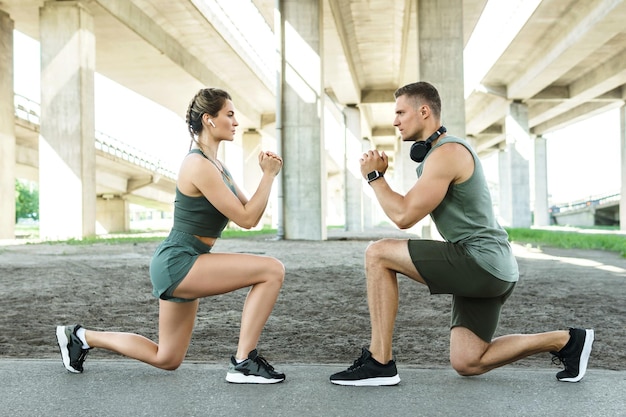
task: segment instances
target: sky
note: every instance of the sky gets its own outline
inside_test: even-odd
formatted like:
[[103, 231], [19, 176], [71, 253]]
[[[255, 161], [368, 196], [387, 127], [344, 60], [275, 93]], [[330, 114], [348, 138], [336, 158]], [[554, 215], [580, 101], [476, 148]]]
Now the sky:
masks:
[[[564, 203], [599, 195], [619, 193], [620, 183], [619, 110], [615, 109], [552, 133], [546, 134], [548, 158], [548, 191], [550, 204]], [[136, 150], [136, 154], [147, 155], [162, 161], [163, 166], [175, 172], [189, 145], [189, 136], [183, 119], [173, 112], [96, 73], [95, 80], [95, 122], [97, 130], [117, 139]], [[536, 0], [509, 0], [508, 2], [494, 1], [489, 2], [473, 36], [465, 50], [465, 73], [466, 95], [471, 91], [471, 85], [476, 85], [513, 36], [505, 31], [518, 30], [540, 1]], [[40, 103], [40, 80], [39, 43], [15, 30], [14, 35], [14, 58], [15, 62], [14, 81], [15, 93], [36, 102]], [[488, 179], [497, 183], [497, 154], [483, 160]], [[486, 39], [500, 39], [505, 41], [486, 48], [478, 47]], [[489, 55], [475, 59], [477, 54], [486, 49]]]

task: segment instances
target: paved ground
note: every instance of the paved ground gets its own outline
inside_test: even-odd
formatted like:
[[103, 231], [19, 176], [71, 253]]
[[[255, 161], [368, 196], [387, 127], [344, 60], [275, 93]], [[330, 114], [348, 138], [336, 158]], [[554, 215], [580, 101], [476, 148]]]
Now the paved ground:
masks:
[[451, 370], [430, 370], [398, 366], [402, 382], [396, 387], [343, 387], [329, 384], [328, 376], [339, 369], [337, 365], [286, 365], [281, 368], [288, 376], [284, 383], [266, 386], [229, 384], [224, 379], [227, 366], [187, 362], [175, 372], [162, 371], [144, 364], [126, 360], [89, 360], [89, 369], [80, 375], [67, 373], [59, 360], [5, 360], [0, 360], [0, 415], [5, 416], [158, 416], [372, 416], [601, 416], [626, 416], [626, 372], [590, 369], [585, 379], [576, 384], [557, 382], [554, 370], [502, 368], [479, 377], [465, 378], [458, 376]]
[[[6, 320], [0, 338], [24, 351], [42, 343], [48, 355], [29, 354], [23, 357], [42, 359], [21, 359], [10, 355], [0, 356], [0, 416], [65, 416], [69, 414], [83, 417], [116, 416], [402, 416], [557, 416], [626, 416], [626, 372], [623, 361], [623, 326], [624, 310], [619, 301], [607, 302], [606, 283], [615, 283], [624, 278], [626, 267], [620, 257], [600, 258], [601, 251], [584, 253], [584, 259], [571, 252], [537, 253], [530, 251], [521, 259], [531, 298], [521, 298], [517, 309], [522, 308], [535, 297], [544, 297], [540, 311], [527, 317], [533, 323], [561, 315], [569, 321], [593, 324], [599, 337], [594, 347], [592, 366], [584, 380], [575, 384], [558, 382], [554, 375], [561, 368], [548, 366], [548, 356], [540, 358], [540, 366], [530, 362], [524, 367], [508, 366], [478, 377], [462, 378], [448, 367], [429, 369], [406, 358], [418, 345], [406, 350], [398, 366], [402, 382], [397, 387], [342, 387], [329, 384], [329, 375], [346, 367], [348, 362], [339, 365], [319, 364], [325, 360], [317, 359], [306, 365], [282, 359], [273, 361], [288, 377], [284, 383], [270, 386], [230, 385], [224, 379], [227, 365], [210, 360], [200, 363], [207, 355], [190, 356], [178, 371], [170, 372], [158, 370], [147, 365], [113, 356], [109, 358], [92, 354], [88, 360], [85, 373], [78, 375], [68, 373], [61, 364], [54, 341], [36, 334], [35, 324], [41, 324], [47, 336], [58, 320], [54, 315], [54, 301], [33, 297], [51, 293], [40, 278], [32, 293], [25, 294], [22, 309], [10, 301], [27, 290], [22, 286], [18, 293], [4, 293], [0, 306], [1, 318]], [[71, 261], [71, 251], [56, 256], [42, 254], [43, 248], [25, 246], [23, 252], [5, 248], [3, 256], [6, 265], [3, 272], [24, 284], [33, 273], [36, 278], [48, 275], [57, 256], [61, 264]], [[595, 283], [584, 295], [605, 301], [590, 300], [593, 309], [571, 309], [555, 308], [558, 298], [544, 298], [551, 287], [566, 287], [578, 296], [575, 285], [578, 281]], [[300, 271], [304, 253], [295, 244], [290, 258], [279, 241], [276, 245], [263, 244], [263, 250], [269, 254], [280, 253], [298, 290], [302, 291], [302, 276], [320, 276], [320, 269]], [[105, 259], [109, 268], [95, 269], [92, 274], [98, 278], [117, 269], [127, 277], [133, 269], [111, 265], [111, 257]], [[243, 251], [258, 250], [259, 242], [223, 242]], [[148, 252], [139, 258], [139, 249], [133, 248], [141, 264], [134, 268], [145, 281]], [[24, 258], [47, 255], [49, 260], [24, 268]], [[332, 254], [340, 258], [343, 270], [354, 260], [341, 252]], [[287, 340], [291, 350], [304, 333], [298, 332], [298, 337], [278, 337], [280, 341]], [[214, 338], [197, 335], [197, 344], [206, 339], [211, 343], [211, 353], [219, 345]], [[337, 268], [325, 251], [323, 257], [327, 268], [335, 274]], [[288, 301], [287, 296], [301, 294], [295, 289], [286, 288], [282, 306]], [[98, 258], [89, 257], [83, 264], [94, 269]], [[27, 318], [37, 304], [44, 313]], [[336, 252], [341, 241], [323, 245]], [[533, 278], [535, 269], [538, 276], [551, 276], [547, 282]], [[617, 287], [613, 286], [615, 300], [623, 300]], [[30, 336], [16, 344], [14, 334]], [[353, 262], [357, 271], [362, 270], [362, 259]], [[409, 326], [402, 326], [403, 336], [410, 336]], [[280, 346], [267, 351], [280, 356]], [[26, 321], [29, 331], [25, 332], [19, 320]], [[287, 312], [277, 311], [276, 316], [286, 318]], [[440, 354], [445, 360], [447, 353], [444, 344]], [[567, 265], [571, 266], [563, 275], [558, 272]], [[360, 272], [351, 272], [345, 276], [357, 276]], [[216, 357], [228, 357], [228, 350]], [[305, 343], [309, 347], [325, 343]], [[606, 360], [609, 356], [614, 359], [608, 366]], [[51, 250], [66, 250], [55, 245]], [[141, 291], [132, 291], [135, 298]], [[597, 320], [591, 313], [601, 315]], [[564, 274], [566, 281], [558, 281]]]

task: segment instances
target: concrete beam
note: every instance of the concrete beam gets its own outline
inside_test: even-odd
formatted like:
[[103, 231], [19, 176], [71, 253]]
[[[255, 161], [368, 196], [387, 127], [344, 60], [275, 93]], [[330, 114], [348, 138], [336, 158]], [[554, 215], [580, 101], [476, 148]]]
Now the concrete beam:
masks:
[[[325, 36], [337, 36], [342, 51], [330, 50], [334, 42], [325, 43], [325, 54], [333, 53], [333, 59], [326, 60], [326, 65], [342, 67], [344, 64], [347, 71], [331, 71], [334, 77], [326, 79], [326, 83], [331, 85], [340, 102], [345, 103], [357, 103], [361, 101], [361, 89], [359, 80], [363, 77], [360, 73], [362, 67], [356, 42], [355, 25], [352, 20], [352, 16], [349, 3], [336, 0], [328, 0], [328, 5], [333, 19], [325, 23]], [[346, 7], [348, 13], [343, 13]], [[335, 77], [339, 77], [342, 80], [336, 80]], [[327, 12], [325, 9], [324, 13], [326, 17]], [[345, 75], [349, 75], [346, 80]]]
[[570, 93], [572, 98], [580, 98], [584, 99], [594, 97], [620, 86], [626, 83], [626, 49], [620, 53], [596, 67], [575, 81], [570, 86]]
[[506, 85], [496, 85], [484, 84], [480, 84], [476, 89], [476, 91], [496, 96], [503, 98], [508, 98], [508, 93]]
[[411, 29], [413, 28], [412, 22], [418, 21], [415, 16], [416, 10], [412, 12], [412, 7], [415, 2], [411, 1], [406, 1], [404, 5], [403, 20], [401, 34], [400, 60], [399, 67], [399, 78], [401, 81], [400, 85], [404, 85], [415, 80], [420, 78], [418, 74], [408, 74], [409, 67], [419, 68], [418, 62], [407, 64], [413, 60], [417, 60], [417, 54], [414, 53], [414, 49], [410, 49], [410, 45], [412, 46], [415, 44], [414, 48], [417, 48], [416, 39], [417, 36], [410, 36], [417, 32]]
[[[176, 39], [168, 34], [158, 23], [154, 21], [138, 7], [129, 1], [121, 0], [93, 0], [98, 4], [154, 47], [165, 55], [173, 62], [178, 65], [206, 86], [228, 86], [227, 82], [212, 71]], [[241, 95], [229, 90], [238, 110], [255, 123], [260, 123], [261, 115], [254, 103], [249, 101], [246, 96]]]
[[126, 189], [127, 193], [133, 192], [150, 185], [158, 183], [161, 177], [160, 175], [147, 175], [149, 176], [137, 177], [128, 179]]
[[395, 103], [394, 94], [397, 89], [366, 89], [361, 92], [361, 103], [371, 104], [372, 103]]
[[499, 134], [491, 135], [484, 135], [482, 134], [475, 138], [475, 144], [474, 146], [477, 153], [481, 155], [492, 150], [497, 148], [500, 144], [506, 140], [506, 135], [503, 133]]
[[569, 111], [551, 119], [551, 120], [539, 124], [532, 127], [531, 132], [536, 135], [542, 135], [565, 127], [572, 124], [606, 112], [615, 108], [622, 106], [622, 102], [609, 102], [603, 101], [601, 102], [590, 102], [582, 104], [574, 108]]
[[570, 90], [568, 86], [549, 86], [543, 90], [536, 95], [526, 100], [527, 103], [532, 103], [536, 101], [557, 101], [559, 102], [570, 98]]
[[492, 125], [501, 123], [505, 116], [511, 100], [506, 99], [495, 95], [489, 95], [483, 102], [483, 107], [479, 109], [472, 109], [475, 113], [471, 116], [468, 115], [466, 128], [467, 134], [471, 134], [475, 136], [481, 133]]
[[395, 137], [397, 134], [396, 128], [392, 126], [388, 126], [390, 127], [374, 127], [372, 130], [372, 136], [375, 137]]
[[[623, 17], [626, 12], [626, 2], [620, 1], [598, 1], [596, 2], [581, 2], [566, 15], [560, 17], [559, 23], [555, 25], [550, 35], [544, 37], [545, 44], [537, 45], [537, 54], [526, 63], [525, 69], [517, 79], [508, 85], [509, 97], [514, 98], [526, 99], [534, 96], [540, 92], [545, 86], [553, 83], [582, 61], [588, 55], [580, 51], [589, 51], [597, 49], [623, 31], [624, 27]], [[588, 30], [596, 27], [602, 27], [602, 30]]]
[[[596, 97], [600, 100], [611, 100], [611, 96], [602, 96], [606, 93], [616, 89], [622, 85], [626, 84], [626, 49], [622, 53], [615, 56], [570, 84], [568, 89], [567, 99], [547, 108], [542, 107], [540, 111], [532, 111], [537, 115], [531, 118], [530, 123], [532, 126], [542, 123], [566, 113], [580, 104], [580, 103], [592, 101]], [[619, 100], [619, 96], [613, 93], [616, 100]]]

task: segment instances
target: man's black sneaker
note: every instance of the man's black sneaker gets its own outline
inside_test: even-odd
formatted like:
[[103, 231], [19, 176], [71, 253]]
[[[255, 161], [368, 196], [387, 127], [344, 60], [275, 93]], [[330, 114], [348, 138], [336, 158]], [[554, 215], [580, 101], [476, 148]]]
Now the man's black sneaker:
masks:
[[56, 335], [62, 358], [65, 368], [69, 371], [75, 373], [83, 373], [83, 365], [89, 350], [82, 348], [83, 344], [76, 334], [77, 330], [83, 326], [77, 325], [73, 325], [71, 326], [57, 326], [56, 331]]
[[257, 349], [253, 349], [249, 354], [247, 359], [238, 364], [234, 356], [231, 358], [229, 368], [226, 377], [226, 381], [233, 383], [251, 383], [264, 384], [279, 383], [285, 380], [285, 374], [277, 372], [274, 369], [264, 358], [258, 355]]
[[385, 366], [372, 358], [371, 353], [368, 349], [363, 348], [361, 357], [354, 361], [353, 365], [346, 370], [331, 375], [330, 380], [333, 384], [355, 386], [379, 386], [396, 385], [400, 382], [400, 378], [398, 374], [394, 360], [389, 361]]
[[566, 345], [558, 352], [550, 352], [553, 356], [552, 362], [556, 364], [562, 363], [565, 369], [557, 373], [556, 377], [559, 381], [570, 382], [579, 382], [585, 375], [594, 339], [594, 329], [584, 329], [570, 328], [570, 339]]

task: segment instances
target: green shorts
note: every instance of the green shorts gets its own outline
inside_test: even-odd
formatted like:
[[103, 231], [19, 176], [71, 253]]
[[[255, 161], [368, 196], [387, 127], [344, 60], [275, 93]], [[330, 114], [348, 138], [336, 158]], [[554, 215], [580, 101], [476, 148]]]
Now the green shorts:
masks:
[[490, 342], [498, 325], [501, 309], [504, 303], [512, 293], [516, 283], [502, 280], [485, 271], [466, 251], [461, 245], [446, 242], [427, 240], [408, 240], [409, 253], [414, 265], [427, 284], [431, 294], [453, 294], [451, 321], [450, 327], [464, 327], [469, 329], [484, 341]]
[[199, 255], [209, 253], [212, 247], [205, 244], [191, 234], [175, 230], [171, 230], [167, 238], [157, 247], [151, 261], [150, 268], [150, 275], [153, 287], [153, 295], [158, 298], [165, 300], [177, 302], [186, 302], [193, 301], [193, 299], [176, 298], [172, 294], [180, 283], [187, 275]]

